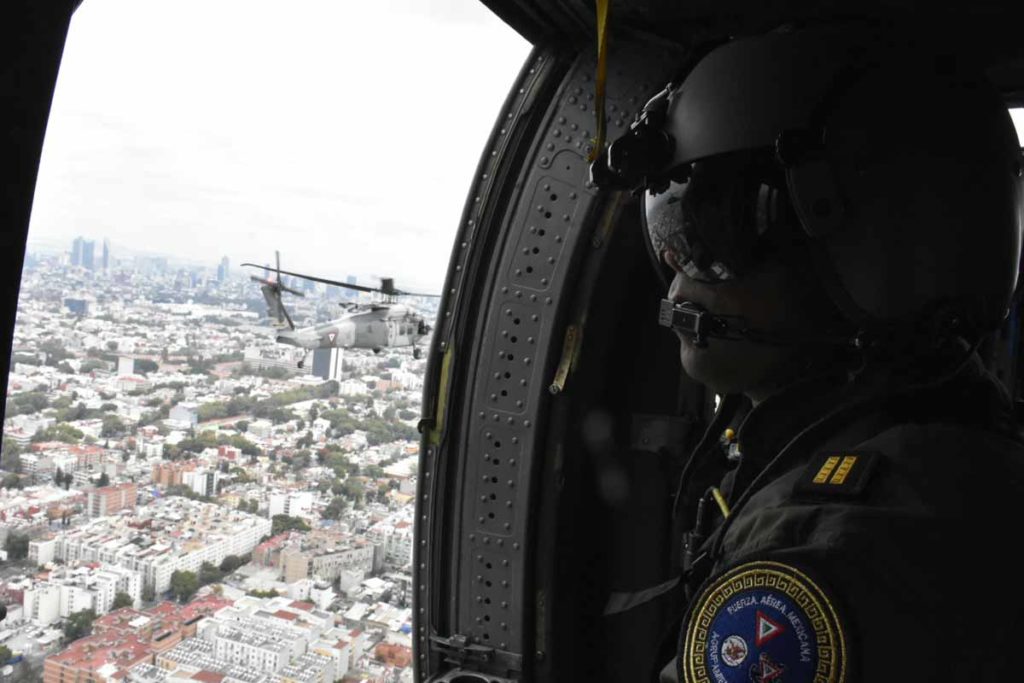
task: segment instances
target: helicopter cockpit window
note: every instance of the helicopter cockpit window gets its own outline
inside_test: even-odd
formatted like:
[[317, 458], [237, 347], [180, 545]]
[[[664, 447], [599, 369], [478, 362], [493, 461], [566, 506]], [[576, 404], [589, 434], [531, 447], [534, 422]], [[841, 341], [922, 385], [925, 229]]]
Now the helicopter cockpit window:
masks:
[[[199, 596], [218, 609], [243, 598], [302, 619], [317, 609], [327, 643], [351, 638], [332, 627], [355, 603], [388, 604], [387, 627], [351, 647], [386, 639], [403, 681], [410, 655], [410, 567], [422, 384], [438, 299], [469, 185], [508, 88], [531, 50], [527, 42], [476, 0], [371, 2], [232, 0], [86, 0], [74, 13], [63, 53], [35, 193], [15, 330], [0, 462], [0, 487], [24, 491], [4, 498], [9, 575], [35, 576], [37, 565], [48, 565], [51, 586], [120, 575], [128, 588], [112, 601], [145, 612], [170, 594], [183, 604]], [[61, 638], [39, 646], [18, 626], [8, 640], [16, 679], [41, 680], [43, 660], [64, 650]], [[393, 199], [402, 169], [425, 158], [435, 167]], [[428, 322], [398, 328], [388, 320], [397, 305]], [[337, 547], [347, 551], [345, 572], [315, 560]], [[141, 552], [100, 554], [103, 540], [117, 538]], [[148, 547], [174, 547], [157, 565], [143, 558]], [[39, 556], [28, 543], [56, 537]], [[277, 597], [281, 577], [297, 602]], [[37, 525], [39, 509], [61, 523]], [[277, 627], [259, 617], [249, 632]], [[283, 578], [277, 570], [279, 557], [289, 558]]]

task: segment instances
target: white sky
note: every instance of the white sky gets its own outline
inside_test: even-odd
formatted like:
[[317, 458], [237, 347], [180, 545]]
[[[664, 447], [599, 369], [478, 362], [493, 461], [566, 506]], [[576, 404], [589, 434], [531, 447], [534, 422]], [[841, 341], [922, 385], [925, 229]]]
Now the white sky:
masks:
[[67, 244], [77, 235], [111, 240], [113, 256], [126, 249], [159, 252], [213, 264], [226, 254], [232, 263], [272, 261], [274, 248], [282, 251], [282, 267], [325, 276], [394, 275], [400, 286], [439, 289], [474, 170], [498, 111], [531, 46], [475, 0], [274, 0], [86, 0], [72, 20], [47, 131], [30, 228], [30, 244]]

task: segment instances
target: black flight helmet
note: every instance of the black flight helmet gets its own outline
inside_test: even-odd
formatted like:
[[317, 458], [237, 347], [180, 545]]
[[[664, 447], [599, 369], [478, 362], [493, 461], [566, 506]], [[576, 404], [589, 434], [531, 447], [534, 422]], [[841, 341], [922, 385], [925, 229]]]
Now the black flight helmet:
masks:
[[1000, 325], [1016, 285], [1021, 244], [1022, 195], [1020, 146], [1004, 101], [982, 76], [923, 46], [914, 47], [857, 28], [830, 26], [776, 32], [727, 42], [709, 51], [694, 67], [651, 100], [628, 132], [595, 162], [594, 177], [600, 183], [643, 191], [644, 221], [653, 255], [662, 262], [666, 252], [689, 277], [711, 283], [744, 276], [767, 253], [798, 241], [805, 245], [815, 276], [843, 316], [864, 333], [932, 324], [938, 317], [951, 333], [972, 339]]

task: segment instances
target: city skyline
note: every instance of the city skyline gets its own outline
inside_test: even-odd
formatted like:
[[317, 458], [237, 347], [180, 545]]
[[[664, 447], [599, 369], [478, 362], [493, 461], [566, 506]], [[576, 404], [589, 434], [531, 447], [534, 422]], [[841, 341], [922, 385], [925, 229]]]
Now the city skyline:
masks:
[[346, 9], [326, 0], [309, 0], [283, 14], [275, 3], [226, 0], [213, 6], [192, 2], [167, 4], [108, 0], [82, 4], [72, 21], [48, 125], [30, 228], [29, 243], [67, 242], [77, 236], [110, 238], [112, 249], [152, 251], [211, 264], [226, 254], [233, 263], [269, 261], [279, 249], [286, 269], [325, 275], [392, 276], [411, 287], [439, 289], [473, 174], [499, 109], [529, 50], [529, 44], [477, 2], [453, 0], [427, 10], [410, 1]]

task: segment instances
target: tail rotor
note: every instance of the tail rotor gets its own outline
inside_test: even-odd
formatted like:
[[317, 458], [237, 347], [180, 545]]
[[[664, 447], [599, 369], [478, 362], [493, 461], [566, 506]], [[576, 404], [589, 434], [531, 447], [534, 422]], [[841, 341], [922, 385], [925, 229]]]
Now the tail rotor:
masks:
[[276, 319], [277, 323], [282, 326], [286, 323], [290, 329], [295, 329], [294, 324], [283, 303], [282, 296], [283, 291], [303, 298], [304, 293], [285, 285], [281, 281], [280, 256], [279, 251], [275, 251], [276, 262], [275, 279], [251, 275], [250, 279], [260, 284], [260, 288], [268, 307], [268, 315]]

